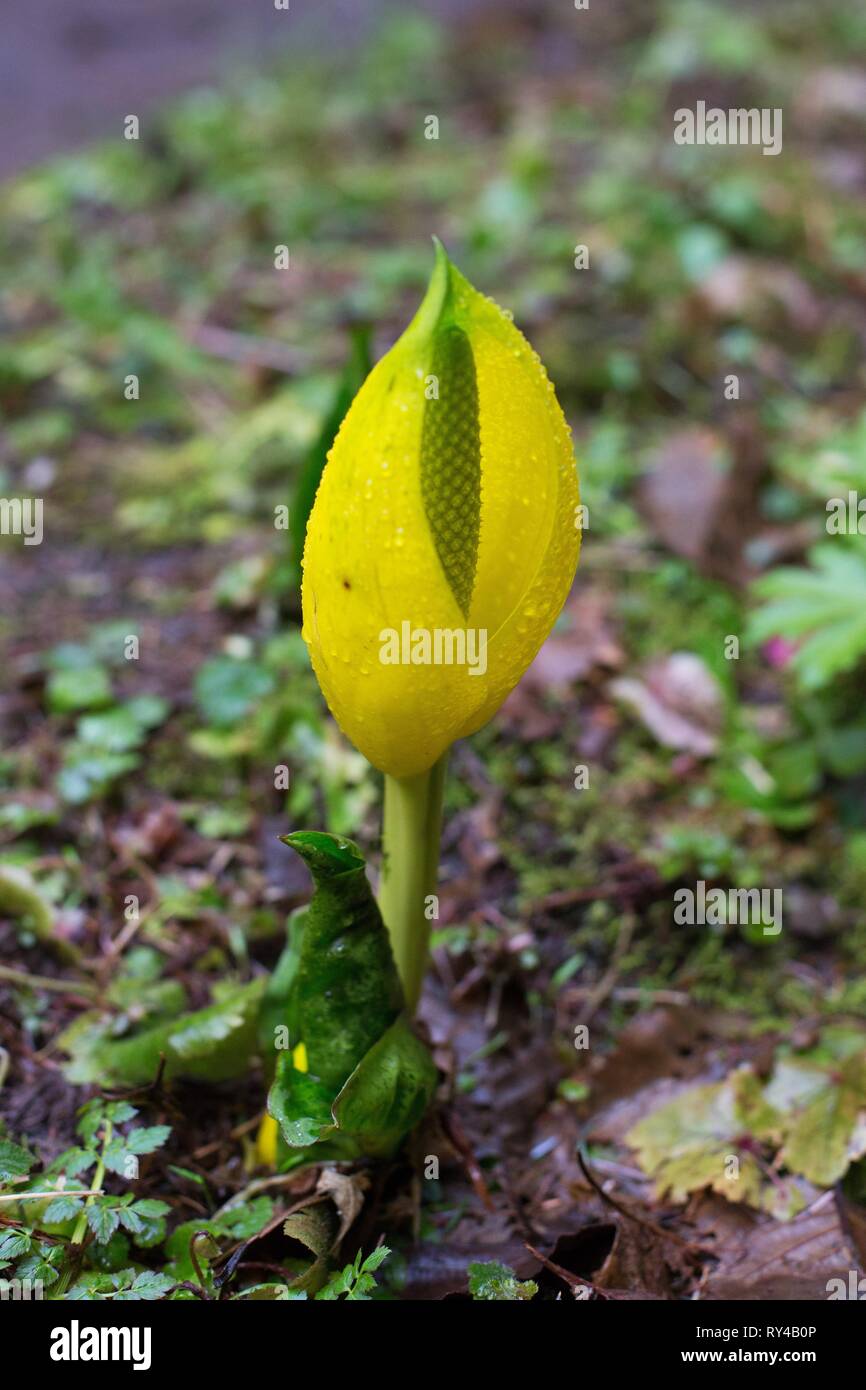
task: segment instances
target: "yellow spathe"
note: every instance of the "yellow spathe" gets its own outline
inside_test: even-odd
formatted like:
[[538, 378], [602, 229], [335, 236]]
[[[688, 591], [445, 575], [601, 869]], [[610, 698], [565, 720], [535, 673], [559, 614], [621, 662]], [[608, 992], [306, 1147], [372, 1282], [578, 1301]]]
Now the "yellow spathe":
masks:
[[[341, 426], [324, 471], [308, 526], [302, 587], [304, 634], [320, 686], [340, 727], [371, 763], [389, 775], [403, 779], [429, 770], [453, 741], [476, 731], [491, 717], [528, 667], [548, 633], [571, 587], [579, 551], [577, 474], [569, 430], [540, 360], [504, 312], [467, 282], [437, 243], [436, 265], [424, 300], [408, 329], [368, 376]], [[440, 634], [461, 632], [473, 661], [421, 664]], [[418, 664], [385, 660], [406, 623], [417, 638]], [[459, 658], [460, 643], [451, 637], [437, 648]]]

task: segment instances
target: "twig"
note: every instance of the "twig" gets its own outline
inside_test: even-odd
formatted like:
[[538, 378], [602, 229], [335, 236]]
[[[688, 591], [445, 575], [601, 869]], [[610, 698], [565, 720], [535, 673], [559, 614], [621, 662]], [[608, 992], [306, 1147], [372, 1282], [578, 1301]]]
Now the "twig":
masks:
[[599, 1197], [622, 1216], [647, 1229], [657, 1236], [670, 1241], [697, 1253], [714, 1253], [710, 1249], [662, 1227], [653, 1221], [639, 1216], [608, 1194], [589, 1169], [583, 1150], [579, 1149], [577, 1155], [579, 1164], [586, 1180]]
[[529, 1243], [525, 1243], [525, 1248], [548, 1269], [573, 1288], [584, 1288], [589, 1290], [601, 1299], [606, 1299], [608, 1295], [593, 1284], [552, 1261]]
[[[268, 1177], [255, 1179], [227, 1200], [214, 1215], [212, 1219], [216, 1219], [246, 1202], [259, 1193], [275, 1188], [291, 1187], [293, 1180], [297, 1180], [300, 1171], [296, 1169], [288, 1173], [273, 1175]], [[311, 1186], [310, 1194], [315, 1190]]]
[[0, 1194], [0, 1202], [18, 1202], [38, 1199], [76, 1197], [86, 1197], [102, 1195], [102, 1188], [91, 1189], [79, 1191], [75, 1190], [57, 1189], [46, 1191], [30, 1191], [19, 1193], [8, 1193]]
[[291, 1206], [280, 1211], [268, 1221], [260, 1231], [231, 1247], [218, 1262], [222, 1267], [219, 1274], [214, 1273], [214, 1282], [220, 1293], [220, 1297], [240, 1265], [247, 1250], [250, 1246], [268, 1235], [291, 1216], [300, 1211], [328, 1200], [326, 1193], [304, 1196]]
[[12, 983], [34, 988], [64, 993], [77, 994], [89, 997], [95, 997], [98, 992], [95, 985], [87, 981], [67, 981], [36, 975], [7, 966], [0, 966], [0, 979], [6, 979]]
[[487, 1210], [491, 1212], [496, 1209], [476, 1157], [455, 1113], [447, 1108], [442, 1111], [441, 1119], [446, 1134], [462, 1159], [465, 1166], [473, 1188]]
[[622, 878], [617, 878], [617, 868], [611, 869], [615, 881], [594, 886], [562, 890], [550, 893], [536, 905], [540, 911], [554, 911], [565, 907], [598, 900], [630, 898], [657, 892], [663, 886], [652, 866], [644, 865], [638, 862], [621, 866]]
[[[691, 1003], [689, 995], [684, 992], [664, 989], [654, 990], [637, 987], [615, 987], [611, 992], [611, 997], [618, 1002], [636, 1003], [647, 1002], [658, 1005], [667, 1005], [683, 1007]], [[576, 1001], [592, 998], [595, 987], [587, 986], [568, 986], [568, 995]]]
[[630, 946], [634, 932], [636, 919], [633, 913], [629, 913], [624, 919], [617, 938], [610, 965], [601, 980], [591, 993], [587, 1002], [587, 1006], [582, 1012], [580, 1021], [585, 1024], [593, 1017], [612, 991], [619, 973], [620, 962]]
[[168, 1289], [163, 1297], [165, 1300], [178, 1289], [183, 1289], [193, 1294], [200, 1299], [204, 1301], [212, 1301], [209, 1294], [203, 1290], [200, 1286], [190, 1281], [178, 1281]]
[[[257, 1128], [261, 1121], [261, 1116], [259, 1115], [234, 1127], [229, 1133], [228, 1139], [236, 1139]], [[195, 1160], [200, 1160], [221, 1148], [226, 1141], [223, 1139], [217, 1139], [193, 1151], [192, 1156]]]

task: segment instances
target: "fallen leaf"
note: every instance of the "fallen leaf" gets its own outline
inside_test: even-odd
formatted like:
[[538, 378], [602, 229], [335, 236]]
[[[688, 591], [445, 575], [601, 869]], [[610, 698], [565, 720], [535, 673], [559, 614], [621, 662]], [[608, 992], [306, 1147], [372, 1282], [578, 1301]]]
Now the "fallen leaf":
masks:
[[[765, 1094], [767, 1101], [786, 1116], [786, 1136], [780, 1157], [786, 1167], [820, 1186], [830, 1187], [844, 1175], [851, 1163], [866, 1154], [866, 1053], [863, 1049], [863, 1035], [852, 1031], [827, 1029], [820, 1045], [810, 1056], [779, 1059]], [[846, 1044], [853, 1050], [845, 1056]]]
[[650, 454], [647, 472], [642, 479], [639, 490], [642, 507], [655, 532], [672, 552], [693, 560], [700, 560], [712, 532], [717, 511], [721, 504], [726, 484], [726, 455], [721, 438], [712, 431], [703, 427], [688, 427], [671, 434]]
[[336, 1208], [340, 1222], [334, 1245], [339, 1244], [358, 1216], [363, 1206], [365, 1193], [369, 1187], [369, 1176], [363, 1172], [353, 1173], [346, 1173], [333, 1168], [323, 1168], [318, 1179], [316, 1193], [328, 1195]]
[[[784, 1225], [764, 1220], [742, 1208], [741, 1232], [729, 1240], [720, 1252], [718, 1265], [706, 1278], [702, 1297], [708, 1300], [823, 1300], [829, 1297], [831, 1279], [842, 1279], [847, 1287], [852, 1270], [858, 1278], [861, 1272], [858, 1253], [842, 1227], [833, 1194], [827, 1193]], [[707, 1202], [698, 1223], [713, 1231], [719, 1231], [717, 1208]]]
[[620, 678], [610, 684], [612, 694], [632, 707], [649, 730], [663, 746], [691, 753], [699, 757], [709, 757], [715, 752], [724, 716], [724, 702], [718, 682], [700, 658], [689, 652], [678, 652], [652, 664], [646, 671], [644, 679]]
[[655, 1179], [658, 1198], [668, 1195], [675, 1201], [685, 1201], [690, 1193], [708, 1187], [731, 1202], [743, 1202], [787, 1220], [804, 1205], [802, 1194], [793, 1179], [783, 1180], [770, 1170], [769, 1158], [779, 1139], [779, 1116], [767, 1102], [760, 1080], [749, 1067], [740, 1067], [721, 1082], [695, 1087], [645, 1117], [626, 1134], [626, 1141], [636, 1149], [640, 1166]]

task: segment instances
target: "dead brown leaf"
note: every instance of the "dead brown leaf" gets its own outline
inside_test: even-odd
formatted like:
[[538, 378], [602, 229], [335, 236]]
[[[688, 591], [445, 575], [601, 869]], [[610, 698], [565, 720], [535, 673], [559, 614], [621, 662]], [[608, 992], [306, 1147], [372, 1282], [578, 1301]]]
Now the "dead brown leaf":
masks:
[[708, 1299], [755, 1300], [827, 1300], [829, 1280], [842, 1278], [847, 1284], [850, 1270], [862, 1275], [857, 1249], [843, 1229], [833, 1192], [825, 1193], [791, 1221], [782, 1224], [739, 1207], [735, 1227], [724, 1221], [716, 1200], [700, 1204], [700, 1224], [713, 1231], [720, 1240], [720, 1264], [706, 1276], [703, 1296]]
[[620, 678], [610, 683], [611, 693], [631, 707], [662, 746], [690, 753], [698, 757], [709, 757], [715, 752], [724, 714], [724, 705], [721, 690], [715, 678], [700, 658], [689, 652], [677, 652], [654, 663], [646, 669], [644, 679]]
[[650, 455], [647, 472], [640, 485], [640, 500], [650, 523], [659, 537], [673, 553], [698, 561], [703, 555], [726, 487], [726, 453], [723, 441], [717, 433], [705, 427], [687, 427], [670, 434]]

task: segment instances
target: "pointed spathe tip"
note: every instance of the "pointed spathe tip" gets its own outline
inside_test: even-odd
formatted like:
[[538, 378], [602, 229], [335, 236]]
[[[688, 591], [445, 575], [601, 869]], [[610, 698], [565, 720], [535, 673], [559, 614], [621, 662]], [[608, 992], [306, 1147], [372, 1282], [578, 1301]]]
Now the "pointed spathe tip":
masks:
[[282, 842], [297, 852], [305, 861], [315, 877], [330, 877], [364, 868], [365, 862], [360, 850], [351, 840], [325, 832], [311, 831], [297, 831], [278, 837]]

